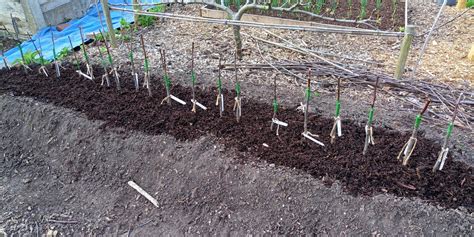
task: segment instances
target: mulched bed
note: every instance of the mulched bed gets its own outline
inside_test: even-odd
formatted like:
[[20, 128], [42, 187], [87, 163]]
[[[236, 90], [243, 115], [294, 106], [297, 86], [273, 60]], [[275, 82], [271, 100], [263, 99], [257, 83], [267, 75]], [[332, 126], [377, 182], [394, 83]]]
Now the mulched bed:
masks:
[[[243, 116], [240, 123], [236, 122], [232, 110], [234, 91], [225, 91], [226, 105], [224, 117], [220, 118], [218, 108], [214, 105], [216, 97], [215, 88], [202, 88], [196, 91], [197, 100], [209, 107], [207, 111], [200, 110], [196, 113], [191, 112], [191, 89], [174, 84], [171, 93], [189, 103], [185, 106], [174, 103], [171, 107], [160, 102], [165, 96], [165, 91], [160, 78], [152, 78], [153, 97], [149, 97], [145, 89], [138, 92], [134, 91], [129, 73], [122, 72], [122, 91], [117, 91], [113, 85], [109, 88], [101, 86], [99, 81], [94, 82], [79, 77], [69, 65], [62, 71], [63, 79], [47, 78], [43, 75], [37, 75], [36, 70], [27, 74], [19, 69], [0, 71], [0, 92], [8, 92], [14, 95], [32, 97], [38, 100], [73, 109], [86, 114], [89, 119], [105, 121], [104, 127], [119, 127], [152, 135], [167, 133], [180, 140], [196, 139], [207, 134], [212, 134], [228, 147], [238, 149], [240, 159], [247, 161], [255, 158], [279, 165], [297, 169], [322, 179], [329, 184], [336, 180], [340, 182], [346, 191], [354, 195], [376, 195], [382, 193], [389, 193], [403, 197], [415, 197], [449, 208], [464, 206], [470, 212], [474, 211], [473, 192], [473, 168], [450, 157], [444, 171], [432, 173], [431, 169], [437, 157], [440, 146], [431, 141], [420, 136], [415, 150], [408, 166], [404, 167], [396, 158], [397, 154], [410, 135], [389, 129], [375, 128], [376, 145], [370, 148], [367, 155], [363, 157], [362, 152], [365, 135], [363, 126], [351, 120], [343, 120], [343, 137], [331, 145], [329, 135], [333, 120], [312, 114], [309, 121], [309, 131], [320, 135], [319, 139], [327, 145], [322, 147], [303, 139], [301, 133], [303, 129], [303, 115], [293, 109], [280, 109], [278, 118], [289, 123], [289, 127], [280, 129], [280, 136], [276, 136], [274, 131], [270, 131], [270, 123], [273, 113], [271, 105], [257, 102], [251, 99], [243, 100]], [[95, 76], [103, 73], [97, 70]], [[317, 107], [317, 100], [311, 103]], [[333, 111], [325, 111], [326, 115]]]
[[[377, 13], [375, 0], [371, 0], [367, 2], [365, 19], [380, 20], [376, 23], [369, 23], [380, 30], [388, 30], [399, 31], [400, 27], [404, 26], [404, 3], [396, 0], [396, 4], [391, 1], [381, 1], [381, 9]], [[332, 0], [325, 0], [320, 15], [332, 18], [350, 20], [359, 20], [361, 9], [361, 1], [353, 0], [352, 3], [352, 7], [350, 7], [349, 1], [343, 1], [337, 0], [338, 4], [334, 14], [331, 12]], [[264, 15], [304, 21], [310, 21], [329, 24], [362, 28], [367, 29], [371, 29], [371, 27], [357, 23], [337, 22], [310, 16], [304, 14], [273, 11], [253, 9], [246, 12], [249, 14]], [[310, 9], [314, 12], [316, 1], [314, 1], [314, 6]], [[237, 11], [236, 6], [231, 6], [232, 10]], [[207, 7], [211, 9], [213, 7]]]

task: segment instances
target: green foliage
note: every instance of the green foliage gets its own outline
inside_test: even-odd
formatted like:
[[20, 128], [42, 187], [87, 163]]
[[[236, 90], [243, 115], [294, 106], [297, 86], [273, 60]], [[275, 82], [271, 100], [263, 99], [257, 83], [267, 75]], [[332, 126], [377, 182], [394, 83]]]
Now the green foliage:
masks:
[[67, 47], [63, 47], [65, 48], [62, 48], [60, 52], [57, 55], [57, 60], [60, 60], [64, 58], [69, 55], [69, 51], [70, 52], [68, 48]]
[[96, 34], [95, 37], [95, 41], [105, 41], [106, 37], [108, 37], [108, 34], [106, 33], [98, 33], [100, 34]]
[[380, 13], [380, 12], [382, 8], [382, 0], [376, 0], [375, 3], [376, 7], [376, 11]]
[[[146, 16], [140, 15], [138, 19], [138, 22], [141, 26], [146, 27], [153, 25], [155, 23], [156, 17], [152, 16]], [[161, 12], [159, 13], [165, 12], [166, 8], [167, 7], [163, 4], [161, 4], [149, 9], [148, 12], [156, 13]]]
[[99, 49], [101, 53], [106, 54], [107, 52], [107, 48], [105, 46], [101, 46]]
[[399, 31], [401, 32], [405, 32], [405, 27], [399, 27]]
[[130, 23], [129, 23], [123, 18], [121, 18], [120, 21], [121, 29], [126, 30], [130, 29]]
[[316, 14], [321, 14], [325, 1], [326, 0], [317, 0], [316, 4], [316, 8], [314, 12]]
[[361, 6], [359, 18], [361, 19], [365, 19], [367, 15], [367, 5], [368, 1], [366, 0], [361, 0]]
[[335, 13], [335, 12], [337, 9], [339, 2], [338, 0], [332, 0], [331, 5], [331, 12], [330, 12], [333, 16]]
[[35, 63], [37, 63], [37, 60], [35, 59], [38, 54], [38, 52], [34, 51], [35, 52], [28, 51], [23, 54], [23, 58], [20, 58], [13, 61], [13, 63], [14, 65], [19, 64], [29, 65]]
[[352, 15], [352, 10], [353, 4], [352, 0], [347, 0], [347, 1], [349, 8], [348, 17], [349, 19]]
[[398, 4], [398, 0], [392, 0], [392, 15], [391, 17], [393, 22], [394, 22], [395, 16], [397, 10]]
[[467, 0], [466, 5], [467, 8], [474, 8], [474, 0]]

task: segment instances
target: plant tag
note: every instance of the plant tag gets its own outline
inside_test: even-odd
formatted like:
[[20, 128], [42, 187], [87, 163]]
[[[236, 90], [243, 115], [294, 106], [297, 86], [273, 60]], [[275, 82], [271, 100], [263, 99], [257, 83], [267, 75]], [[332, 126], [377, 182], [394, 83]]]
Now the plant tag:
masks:
[[170, 94], [170, 98], [179, 103], [183, 105], [186, 105], [186, 102]]
[[197, 106], [204, 110], [207, 110], [207, 107], [206, 107], [200, 103], [193, 99], [191, 99], [191, 102], [195, 103]]
[[324, 143], [321, 142], [312, 137], [308, 134], [306, 133], [302, 133], [303, 136], [309, 139], [319, 145], [324, 146], [325, 146]]
[[92, 79], [89, 75], [85, 74], [81, 71], [77, 70], [79, 71], [76, 71], [79, 75], [84, 77], [90, 80], [92, 80]]
[[286, 123], [277, 119], [278, 118], [274, 118], [273, 117], [272, 122], [278, 125], [280, 125], [286, 127], [288, 126], [288, 123]]

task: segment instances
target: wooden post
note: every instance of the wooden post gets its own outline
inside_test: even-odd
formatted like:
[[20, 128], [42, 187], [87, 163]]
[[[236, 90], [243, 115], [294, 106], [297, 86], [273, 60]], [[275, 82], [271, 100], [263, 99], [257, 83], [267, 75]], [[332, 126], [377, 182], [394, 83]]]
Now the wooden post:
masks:
[[101, 0], [102, 7], [104, 15], [106, 19], [107, 29], [108, 27], [108, 33], [112, 47], [116, 48], [117, 46], [116, 42], [115, 33], [112, 22], [110, 12], [110, 10], [108, 6], [108, 0]]
[[[139, 16], [138, 14], [134, 14], [134, 25], [135, 29], [138, 29], [138, 22]], [[137, 5], [134, 5], [133, 8], [133, 9], [137, 11], [138, 9], [138, 11], [141, 10], [141, 6]], [[133, 0], [133, 4], [138, 4], [139, 4], [139, 0]]]
[[407, 59], [410, 47], [412, 43], [413, 38], [415, 34], [415, 26], [413, 25], [407, 25], [405, 31], [405, 35], [403, 39], [400, 51], [400, 53], [394, 76], [396, 80], [397, 79], [401, 79], [402, 76], [404, 72]]
[[457, 0], [457, 3], [456, 8], [460, 10], [465, 9], [467, 5], [467, 1], [465, 0]]
[[471, 49], [468, 55], [468, 59], [472, 62], [474, 63], [474, 42], [471, 47]]

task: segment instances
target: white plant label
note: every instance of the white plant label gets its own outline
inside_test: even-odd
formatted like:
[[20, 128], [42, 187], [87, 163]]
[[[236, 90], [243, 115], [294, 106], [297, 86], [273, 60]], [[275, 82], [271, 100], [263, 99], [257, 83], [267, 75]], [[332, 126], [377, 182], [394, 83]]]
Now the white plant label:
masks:
[[308, 134], [306, 133], [302, 133], [303, 136], [314, 142], [319, 145], [324, 146], [325, 146], [324, 143], [321, 142], [312, 137]]
[[207, 110], [207, 107], [206, 107], [200, 103], [193, 99], [191, 99], [191, 102], [194, 103], [199, 107], [204, 110]]
[[173, 95], [170, 94], [170, 98], [179, 103], [183, 105], [186, 105], [186, 102], [178, 98]]

